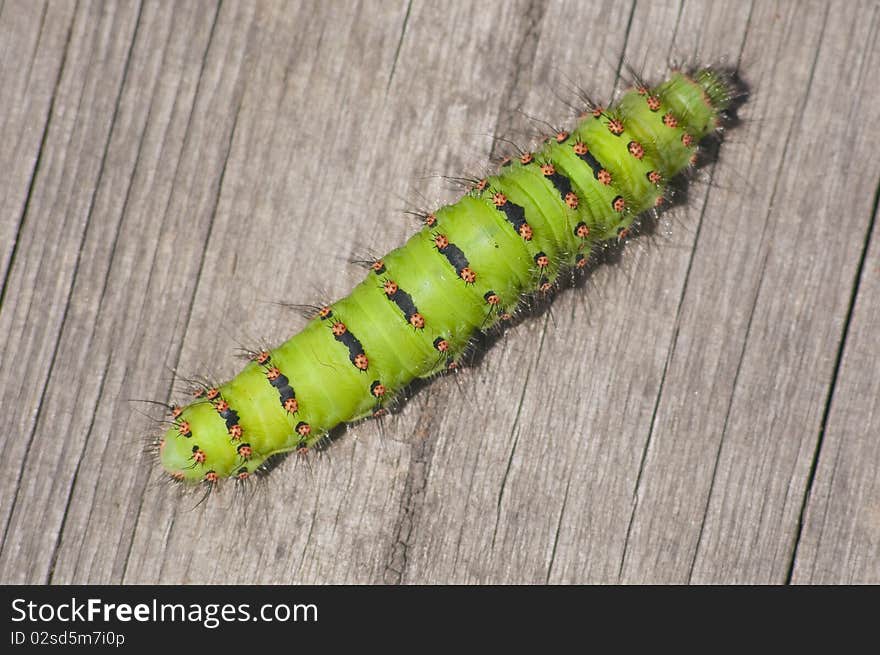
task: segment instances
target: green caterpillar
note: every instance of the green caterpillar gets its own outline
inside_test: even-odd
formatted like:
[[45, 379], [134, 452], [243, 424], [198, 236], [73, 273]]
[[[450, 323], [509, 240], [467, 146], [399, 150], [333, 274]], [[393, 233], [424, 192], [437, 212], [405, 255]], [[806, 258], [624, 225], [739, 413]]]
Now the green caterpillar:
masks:
[[610, 109], [592, 107], [572, 132], [557, 132], [536, 151], [502, 163], [498, 173], [480, 181], [457, 202], [424, 216], [424, 226], [403, 246], [373, 262], [368, 277], [345, 298], [321, 309], [303, 330], [275, 349], [256, 353], [240, 373], [224, 385], [197, 388], [194, 403], [172, 409], [172, 424], [159, 442], [161, 463], [173, 478], [191, 483], [202, 482], [213, 485], [223, 478], [246, 479], [275, 454], [318, 447], [336, 425], [380, 414], [412, 382], [455, 367], [476, 334], [510, 318], [526, 296], [551, 292], [564, 272], [585, 267], [591, 254], [610, 240], [625, 238], [637, 215], [663, 203], [668, 182], [695, 162], [699, 142], [718, 127], [736, 92], [732, 77], [718, 69], [706, 68], [687, 74], [678, 71], [656, 88], [639, 84]]

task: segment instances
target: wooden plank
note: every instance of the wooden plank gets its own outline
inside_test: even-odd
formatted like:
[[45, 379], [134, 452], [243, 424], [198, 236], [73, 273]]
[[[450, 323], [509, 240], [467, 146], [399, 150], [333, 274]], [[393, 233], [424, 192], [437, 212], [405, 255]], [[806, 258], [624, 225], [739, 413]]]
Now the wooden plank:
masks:
[[[427, 431], [438, 435], [426, 486], [422, 517], [408, 545], [406, 582], [552, 582], [613, 580], [617, 576], [641, 455], [674, 324], [673, 320], [694, 234], [682, 229], [651, 253], [638, 246], [618, 267], [603, 268], [593, 277], [589, 290], [562, 294], [553, 305], [552, 315], [521, 324], [486, 356], [480, 367], [465, 378], [473, 405], [445, 414], [440, 409], [462, 400], [455, 396], [439, 400]], [[617, 80], [615, 74], [622, 56], [635, 63], [647, 59], [658, 44], [640, 37], [651, 24], [659, 35], [674, 33], [678, 7], [653, 4], [646, 8], [616, 5], [594, 13], [603, 20], [572, 11], [572, 5], [555, 6], [544, 17], [536, 51], [538, 71], [551, 73], [554, 65], [577, 81], [584, 56], [576, 42], [600, 44], [588, 87], [596, 96], [608, 100]], [[549, 84], [536, 81], [530, 91], [533, 112], [547, 107]], [[690, 221], [699, 216], [700, 197], [686, 209]], [[554, 44], [569, 55], [559, 65]], [[663, 67], [668, 42], [657, 63]], [[622, 38], [631, 22], [630, 34], [632, 41]]]
[[[143, 453], [146, 435], [158, 426], [143, 417], [151, 407], [138, 399], [166, 401], [180, 345], [171, 338], [185, 329], [191, 300], [202, 263], [202, 245], [210, 232], [245, 81], [242, 62], [253, 11], [248, 5], [232, 3], [219, 13], [217, 3], [144, 4], [132, 53], [132, 72], [122, 90], [122, 105], [131, 110], [113, 143], [129, 159], [129, 187], [120, 189], [111, 184], [99, 189], [104, 218], [113, 226], [116, 242], [108, 255], [95, 258], [88, 276], [106, 281], [102, 302], [86, 319], [96, 334], [87, 356], [101, 373], [101, 387], [87, 405], [94, 408], [91, 417], [72, 412], [77, 428], [89, 434], [80, 456], [84, 466], [100, 462], [100, 474], [79, 475], [68, 502], [66, 525], [56, 548], [52, 582], [122, 579], [150, 470]], [[76, 350], [77, 338], [62, 341], [62, 350]], [[93, 247], [100, 248], [107, 238], [96, 234]], [[132, 133], [139, 141], [126, 148]], [[74, 292], [89, 293], [86, 286]]]
[[26, 0], [12, 0], [0, 6], [0, 87], [4, 90], [0, 98], [0, 141], [5, 145], [0, 151], [0, 169], [4, 172], [3, 193], [0, 197], [0, 213], [4, 218], [0, 223], [0, 277], [6, 290], [10, 264], [26, 214], [29, 192], [41, 154], [51, 102], [56, 90], [72, 20], [73, 5], [68, 3], [30, 2]]
[[[852, 11], [819, 3], [597, 2], [548, 3], [347, 4], [147, 3], [90, 17], [85, 4], [75, 18], [41, 161], [58, 163], [36, 178], [0, 321], [6, 356], [0, 367], [0, 388], [19, 389], [23, 361], [48, 375], [25, 379], [3, 447], [22, 468], [0, 491], [7, 523], [0, 561], [3, 582], [548, 582], [783, 581], [791, 565], [810, 469], [868, 219], [877, 162], [874, 108], [854, 90], [876, 87], [876, 7], [866, 2]], [[550, 313], [525, 321], [495, 341], [477, 366], [421, 388], [397, 417], [350, 428], [322, 457], [284, 460], [262, 483], [205, 500], [166, 488], [154, 463], [141, 453], [142, 437], [160, 430], [130, 398], [167, 400], [188, 374], [223, 380], [240, 368], [234, 349], [276, 344], [304, 323], [272, 301], [313, 302], [343, 296], [364, 274], [345, 261], [396, 247], [416, 227], [399, 210], [451, 201], [460, 193], [436, 174], [482, 174], [505, 145], [486, 136], [497, 133], [520, 143], [569, 117], [574, 84], [605, 100], [618, 87], [622, 58], [652, 77], [662, 76], [666, 60], [740, 61], [756, 91], [716, 165], [704, 171], [657, 237], [636, 240], [616, 265], [601, 267], [585, 288], [561, 292]], [[826, 581], [857, 578], [873, 539], [837, 523], [815, 542], [810, 521], [811, 506], [799, 556], [806, 562], [845, 552], [854, 560], [822, 571]], [[839, 436], [856, 479], [874, 479], [877, 463], [866, 440], [854, 449]], [[827, 482], [822, 461], [813, 487], [815, 502], [842, 503], [851, 493]], [[865, 175], [822, 176], [817, 160], [842, 168], [857, 160]], [[116, 48], [88, 62], [93, 27]], [[49, 215], [80, 216], [76, 226], [48, 234]], [[853, 361], [839, 379], [870, 376], [869, 363]], [[74, 121], [69, 98], [84, 89], [83, 110]], [[823, 459], [838, 450], [830, 430], [821, 449]], [[54, 268], [34, 272], [48, 246]], [[55, 40], [39, 56], [60, 61]], [[2, 188], [27, 195], [22, 177]], [[876, 304], [863, 283], [866, 311]], [[47, 297], [35, 314], [34, 293]], [[791, 333], [789, 352], [777, 347]]]
[[798, 545], [792, 581], [801, 584], [880, 584], [880, 460], [877, 453], [877, 436], [880, 432], [880, 379], [877, 375], [877, 348], [876, 327], [880, 320], [880, 225], [875, 195], [873, 231], [863, 265], [838, 377], [823, 439], [814, 482], [810, 491], [803, 532]]
[[[809, 163], [822, 156], [816, 142], [797, 138], [821, 130], [834, 143], [845, 141], [830, 169], [839, 171], [843, 157], [857, 151], [871, 171], [878, 163], [870, 145], [859, 146], [870, 134], [850, 131], [849, 108], [830, 118], [821, 98], [846, 98], [852, 108], [858, 83], [839, 74], [841, 43], [858, 62], [870, 31], [856, 27], [871, 16], [872, 6], [844, 14], [816, 4], [810, 12], [799, 6], [754, 8], [744, 55], [775, 46], [755, 68], [757, 93], [742, 132], [734, 138], [751, 143], [747, 151], [735, 147], [729, 150], [748, 182], [746, 198], [710, 198], [705, 215], [713, 222], [702, 228], [668, 370], [648, 453], [622, 579], [681, 582], [785, 582], [797, 530], [798, 518], [826, 393], [833, 375], [831, 353], [837, 345], [861, 238], [835, 243], [834, 235], [849, 231], [864, 236], [867, 211], [851, 211], [840, 217], [833, 205], [841, 180], [837, 175], [825, 181], [827, 168], [817, 167], [813, 181], [808, 178]], [[853, 179], [844, 177], [851, 208], [865, 200]]]
[[[794, 129], [786, 157], [788, 165], [779, 179], [774, 204], [777, 218], [764, 234], [768, 245], [748, 339], [739, 369], [692, 579], [696, 581], [755, 582], [784, 582], [788, 575], [810, 469], [816, 452], [835, 362], [864, 244], [870, 233], [870, 223], [880, 171], [880, 134], [868, 126], [880, 119], [880, 110], [864, 97], [863, 90], [880, 84], [880, 50], [877, 46], [880, 11], [876, 3], [865, 2], [843, 13], [830, 6], [816, 55], [809, 92]], [[841, 112], [830, 112], [824, 105], [829, 97], [845, 99]], [[803, 136], [820, 131], [833, 147], [825, 148]], [[866, 360], [862, 376], [876, 377], [876, 366]], [[836, 198], [849, 197], [846, 214], [840, 214]], [[877, 467], [877, 456], [862, 463], [868, 469]]]
[[[240, 342], [251, 347], [285, 338], [294, 324], [304, 323], [296, 315], [259, 302], [253, 310], [253, 297], [301, 302], [330, 301], [346, 293], [365, 272], [344, 262], [353, 256], [363, 259], [371, 248], [378, 254], [402, 240], [415, 224], [398, 216], [415, 168], [436, 165], [439, 170], [460, 170], [462, 164], [445, 160], [461, 154], [444, 142], [473, 115], [485, 123], [480, 131], [491, 132], [497, 108], [486, 118], [484, 107], [501, 105], [488, 68], [468, 67], [462, 80], [462, 60], [493, 62], [498, 57], [481, 54], [503, 10], [458, 5], [447, 19], [482, 26], [459, 37], [462, 41], [438, 43], [410, 33], [423, 19], [415, 6], [406, 22], [406, 3], [351, 13], [332, 7], [309, 13], [308, 20], [334, 29], [343, 48], [327, 38], [304, 48], [315, 60], [301, 60], [294, 29], [319, 37], [323, 28], [302, 24], [303, 17], [274, 15], [266, 22], [289, 21], [289, 30], [274, 30], [253, 74], [281, 97], [265, 99], [265, 89], [255, 85], [253, 100], [245, 99], [241, 134], [289, 135], [266, 143], [265, 153], [238, 151], [235, 166], [254, 166], [254, 181], [242, 180], [219, 210], [200, 290], [195, 302], [191, 354], [186, 370], [204, 370], [204, 361], [226, 361], [232, 365], [217, 375], [230, 375], [240, 364], [223, 355]], [[138, 530], [145, 553], [125, 580], [178, 580], [205, 573], [193, 568], [200, 554], [211, 552], [217, 575], [252, 581], [368, 582], [383, 580], [409, 470], [411, 446], [401, 438], [408, 433], [391, 423], [383, 440], [372, 423], [348, 434], [308, 468], [289, 458], [271, 478], [247, 514], [227, 503], [208, 507], [194, 525], [188, 506], [176, 511], [166, 503], [155, 508], [158, 517], [174, 512], [175, 524], [167, 535]], [[241, 271], [263, 287], [255, 293], [255, 283], [231, 282], [223, 262], [231, 242], [240, 239], [239, 216], [247, 214], [254, 233], [274, 242], [264, 271]], [[406, 77], [406, 51], [415, 46], [423, 53], [422, 76]], [[243, 547], [216, 552], [217, 530], [241, 540]], [[256, 181], [285, 166], [285, 178], [265, 189]], [[266, 522], [258, 504], [274, 498], [277, 518]], [[298, 68], [288, 71], [274, 52], [287, 52]], [[307, 93], [288, 88], [283, 78], [301, 79]], [[455, 81], [451, 99], [440, 100], [446, 80]], [[155, 553], [186, 551], [187, 557], [163, 560]], [[231, 331], [216, 330], [217, 319], [229, 315]], [[267, 568], [265, 556], [248, 556], [259, 551], [276, 560]], [[413, 116], [410, 121], [388, 120], [389, 116]], [[289, 228], [279, 227], [279, 215], [287, 217]], [[218, 288], [230, 295], [218, 305]], [[461, 48], [460, 59], [442, 60]]]
[[[123, 78], [138, 14], [136, 5], [112, 5], [85, 2], [76, 7], [68, 44], [56, 40], [46, 46], [63, 48], [63, 64], [52, 104], [45, 140], [18, 237], [18, 253], [8, 274], [7, 290], [0, 313], [0, 331], [5, 340], [0, 372], [7, 426], [3, 436], [4, 455], [12, 470], [0, 482], [3, 528], [3, 549], [0, 555], [0, 578], [7, 582], [46, 581], [51, 559], [85, 432], [67, 432], [65, 404], [75, 400], [79, 381], [88, 388], [99, 385], [98, 379], [80, 377], [90, 370], [87, 361], [71, 366], [58, 356], [59, 336], [66, 325], [79, 331], [78, 312], [84, 307], [70, 303], [72, 287], [82, 265], [88, 262], [81, 250], [93, 210], [97, 181], [114, 170], [107, 166], [106, 148], [117, 110], [118, 89]], [[23, 181], [19, 178], [13, 193], [21, 195]], [[87, 302], [98, 302], [93, 293]], [[81, 332], [76, 348], [82, 346]]]

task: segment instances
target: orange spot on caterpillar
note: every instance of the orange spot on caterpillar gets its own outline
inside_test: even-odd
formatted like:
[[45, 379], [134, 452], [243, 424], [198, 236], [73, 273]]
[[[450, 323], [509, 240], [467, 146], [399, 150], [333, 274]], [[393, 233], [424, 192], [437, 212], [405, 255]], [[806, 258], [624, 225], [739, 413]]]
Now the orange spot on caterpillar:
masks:
[[194, 445], [192, 451], [192, 455], [191, 459], [193, 459], [195, 463], [202, 464], [206, 461], [206, 453], [198, 445]]
[[644, 148], [639, 142], [635, 141], [630, 141], [628, 144], [628, 150], [633, 157], [640, 160], [644, 157]]

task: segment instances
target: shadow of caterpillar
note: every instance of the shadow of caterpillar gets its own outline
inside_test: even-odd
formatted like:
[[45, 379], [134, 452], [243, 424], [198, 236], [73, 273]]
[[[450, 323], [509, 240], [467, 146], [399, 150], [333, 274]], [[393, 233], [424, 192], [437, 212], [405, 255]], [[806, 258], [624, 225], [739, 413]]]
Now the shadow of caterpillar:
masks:
[[411, 383], [457, 366], [477, 335], [511, 320], [524, 299], [549, 295], [568, 274], [585, 269], [593, 254], [626, 238], [638, 216], [663, 205], [669, 182], [695, 164], [700, 142], [723, 125], [742, 89], [734, 73], [706, 67], [688, 74], [677, 72], [653, 89], [639, 83], [610, 108], [590, 107], [573, 131], [555, 133], [538, 150], [504, 161], [496, 174], [478, 181], [460, 200], [424, 216], [424, 227], [403, 246], [374, 261], [366, 279], [345, 298], [320, 309], [303, 330], [275, 349], [258, 352], [237, 376], [220, 386], [196, 388], [194, 403], [172, 409], [172, 424], [159, 443], [161, 463], [172, 477], [185, 482], [213, 485], [223, 478], [247, 479], [273, 455], [290, 451], [307, 452], [328, 442], [328, 433], [339, 424], [381, 414]]

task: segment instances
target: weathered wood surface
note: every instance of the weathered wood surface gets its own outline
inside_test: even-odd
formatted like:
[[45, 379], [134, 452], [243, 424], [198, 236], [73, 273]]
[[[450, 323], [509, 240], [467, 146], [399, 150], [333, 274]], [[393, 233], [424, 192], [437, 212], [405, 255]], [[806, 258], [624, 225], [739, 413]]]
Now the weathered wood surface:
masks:
[[[411, 3], [87, 2], [6, 0], [0, 4], [0, 219], [2, 448], [0, 581], [39, 583], [757, 582], [880, 582], [880, 347], [880, 252], [876, 219], [880, 156], [880, 7], [877, 2], [485, 2]], [[129, 400], [172, 398], [173, 372], [229, 377], [241, 366], [234, 348], [282, 341], [303, 322], [271, 301], [305, 302], [342, 296], [364, 274], [345, 260], [399, 245], [415, 226], [400, 216], [402, 207], [453, 200], [456, 192], [436, 175], [483, 171], [496, 133], [526, 143], [535, 115], [559, 124], [570, 117], [573, 83], [604, 99], [623, 84], [618, 75], [622, 58], [658, 78], [668, 59], [739, 63], [754, 92], [714, 166], [703, 170], [662, 237], [633, 243], [618, 265], [601, 267], [586, 288], [561, 293], [549, 313], [518, 325], [490, 348], [479, 367], [433, 381], [380, 429], [374, 421], [355, 426], [309, 466], [290, 457], [249, 494], [225, 493], [202, 504], [168, 490], [142, 447], [158, 409]]]

